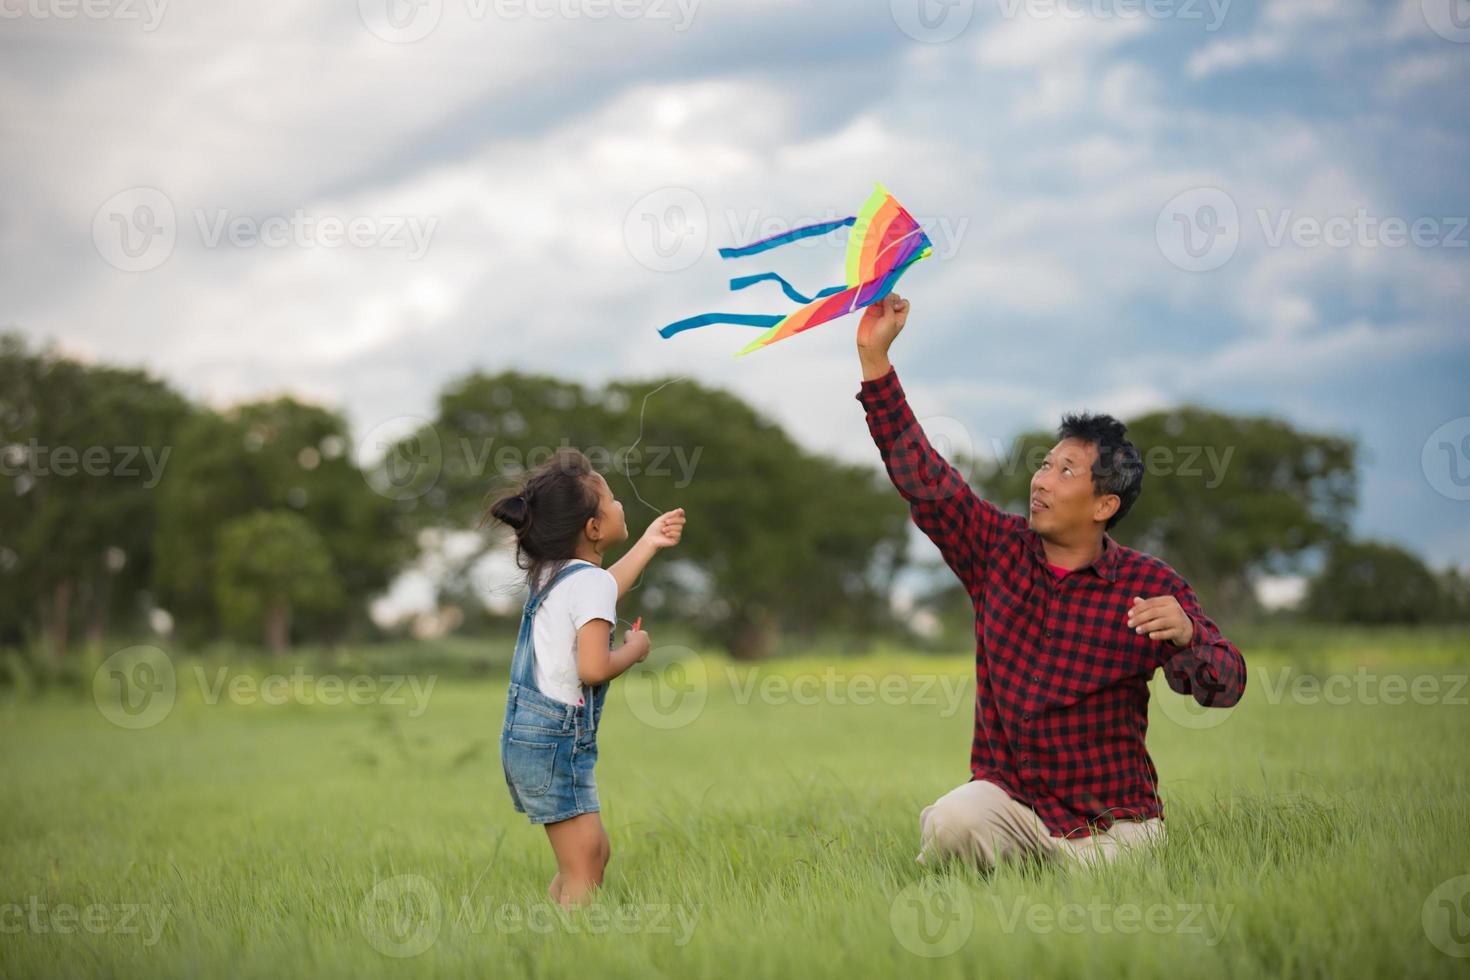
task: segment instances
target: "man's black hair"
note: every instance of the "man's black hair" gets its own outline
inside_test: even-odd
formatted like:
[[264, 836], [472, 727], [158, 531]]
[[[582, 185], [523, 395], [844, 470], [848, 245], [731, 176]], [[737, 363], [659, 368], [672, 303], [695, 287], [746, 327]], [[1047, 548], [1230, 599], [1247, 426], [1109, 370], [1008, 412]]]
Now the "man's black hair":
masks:
[[1120, 507], [1107, 521], [1104, 529], [1110, 529], [1126, 515], [1141, 492], [1144, 468], [1138, 449], [1126, 438], [1127, 426], [1108, 414], [1070, 413], [1063, 416], [1058, 432], [1058, 440], [1073, 438], [1095, 445], [1099, 456], [1092, 469], [1093, 485], [1098, 495], [1116, 494], [1120, 499]]

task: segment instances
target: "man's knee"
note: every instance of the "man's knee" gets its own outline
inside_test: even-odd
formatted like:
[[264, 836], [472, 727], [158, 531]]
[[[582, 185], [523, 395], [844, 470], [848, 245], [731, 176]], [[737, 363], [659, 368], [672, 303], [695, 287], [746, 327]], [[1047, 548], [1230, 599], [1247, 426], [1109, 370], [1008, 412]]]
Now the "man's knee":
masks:
[[920, 817], [922, 839], [925, 851], [938, 857], [961, 856], [975, 860], [984, 865], [992, 865], [1005, 850], [1002, 844], [1006, 831], [1001, 815], [1010, 797], [999, 787], [987, 782], [976, 781], [951, 791], [923, 810]]

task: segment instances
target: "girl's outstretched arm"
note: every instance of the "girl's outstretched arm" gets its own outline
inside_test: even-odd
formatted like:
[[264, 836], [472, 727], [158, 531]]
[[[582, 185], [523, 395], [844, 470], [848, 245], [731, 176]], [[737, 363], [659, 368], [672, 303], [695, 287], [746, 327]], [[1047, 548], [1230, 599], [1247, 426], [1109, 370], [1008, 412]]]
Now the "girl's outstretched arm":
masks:
[[618, 598], [622, 597], [638, 579], [656, 551], [678, 544], [686, 521], [684, 510], [680, 508], [661, 515], [652, 522], [641, 537], [628, 552], [608, 569], [618, 583]]
[[603, 619], [592, 619], [577, 631], [577, 666], [580, 679], [586, 684], [599, 685], [616, 678], [647, 657], [651, 647], [651, 641], [646, 630], [630, 630], [625, 633], [623, 646], [613, 650], [609, 650], [612, 624]]

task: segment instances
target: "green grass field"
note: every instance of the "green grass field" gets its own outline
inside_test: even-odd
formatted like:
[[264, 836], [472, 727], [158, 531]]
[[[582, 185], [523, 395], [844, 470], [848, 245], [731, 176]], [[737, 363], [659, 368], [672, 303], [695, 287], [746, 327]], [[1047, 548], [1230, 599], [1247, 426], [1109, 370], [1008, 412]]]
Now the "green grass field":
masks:
[[1281, 672], [1291, 650], [1246, 650], [1252, 685], [1240, 707], [1217, 718], [1156, 698], [1149, 741], [1161, 775], [1170, 840], [1156, 858], [1087, 872], [1015, 867], [987, 876], [953, 865], [934, 876], [915, 863], [918, 809], [965, 778], [972, 702], [968, 659], [885, 654], [859, 660], [793, 659], [752, 670], [712, 656], [674, 661], [656, 690], [646, 676], [617, 682], [604, 719], [599, 784], [614, 856], [599, 907], [565, 918], [544, 897], [554, 863], [543, 832], [512, 811], [497, 761], [504, 679], [435, 676], [433, 688], [358, 691], [365, 704], [323, 704], [331, 690], [303, 683], [270, 705], [242, 672], [177, 658], [173, 707], [137, 730], [113, 724], [91, 697], [56, 689], [3, 697], [0, 799], [4, 808], [0, 906], [0, 976], [679, 976], [928, 975], [951, 976], [1467, 976], [1470, 948], [1470, 877], [1470, 779], [1469, 655], [1460, 636], [1431, 649], [1406, 642], [1383, 656], [1321, 653], [1310, 659], [1325, 686]]

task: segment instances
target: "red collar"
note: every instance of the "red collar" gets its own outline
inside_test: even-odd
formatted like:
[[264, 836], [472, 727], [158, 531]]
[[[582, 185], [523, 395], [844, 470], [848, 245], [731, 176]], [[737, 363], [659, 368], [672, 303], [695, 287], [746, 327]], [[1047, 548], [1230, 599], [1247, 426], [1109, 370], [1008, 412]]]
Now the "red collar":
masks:
[[[1087, 568], [1093, 569], [1102, 579], [1110, 582], [1116, 579], [1120, 546], [1105, 532], [1103, 536], [1103, 552], [1090, 564], [1071, 571], [1072, 575]], [[1042, 539], [1036, 530], [1027, 528], [1031, 552], [1043, 563], [1050, 565], [1047, 560]]]

